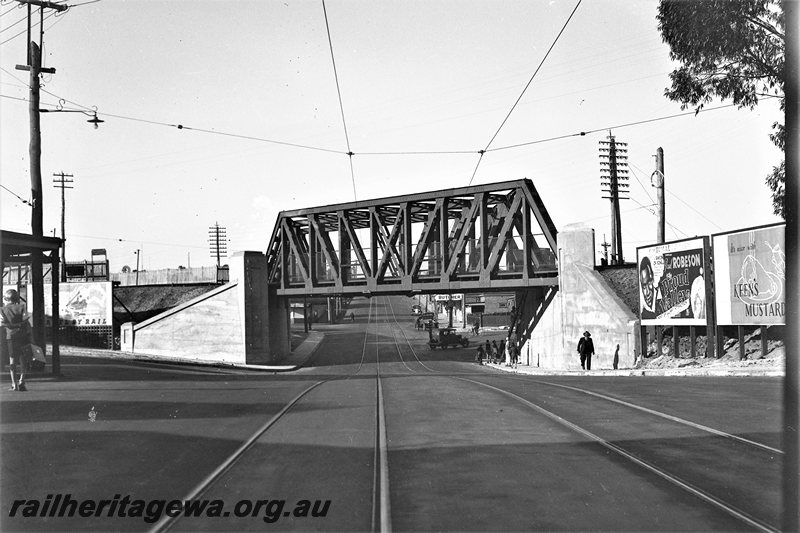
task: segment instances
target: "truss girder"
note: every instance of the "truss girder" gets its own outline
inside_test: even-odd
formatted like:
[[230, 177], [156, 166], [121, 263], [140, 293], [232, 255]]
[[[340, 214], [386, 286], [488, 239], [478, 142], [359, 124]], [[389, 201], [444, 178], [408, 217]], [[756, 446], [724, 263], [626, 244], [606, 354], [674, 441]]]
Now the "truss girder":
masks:
[[533, 183], [526, 179], [380, 199], [280, 212], [267, 250], [269, 282], [283, 295], [343, 295], [352, 294], [506, 290], [536, 286], [557, 287], [556, 229]]

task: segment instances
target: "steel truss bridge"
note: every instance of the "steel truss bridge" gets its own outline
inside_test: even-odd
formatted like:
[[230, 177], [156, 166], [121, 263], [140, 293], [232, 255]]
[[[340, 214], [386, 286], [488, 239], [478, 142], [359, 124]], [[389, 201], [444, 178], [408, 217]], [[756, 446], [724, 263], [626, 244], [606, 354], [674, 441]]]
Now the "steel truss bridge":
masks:
[[278, 295], [289, 296], [398, 294], [501, 291], [537, 287], [543, 289], [557, 287], [556, 239], [557, 231], [532, 181], [526, 179], [280, 212], [267, 250], [268, 278]]

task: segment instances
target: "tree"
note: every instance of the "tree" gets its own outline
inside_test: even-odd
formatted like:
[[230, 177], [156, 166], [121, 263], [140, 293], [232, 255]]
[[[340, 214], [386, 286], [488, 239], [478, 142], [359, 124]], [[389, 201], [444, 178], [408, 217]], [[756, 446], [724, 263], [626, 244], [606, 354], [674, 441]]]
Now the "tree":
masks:
[[[682, 64], [670, 74], [671, 86], [665, 90], [665, 96], [680, 103], [683, 110], [693, 105], [699, 113], [703, 106], [714, 98], [729, 99], [741, 108], [754, 108], [761, 98], [780, 98], [780, 109], [785, 109], [784, 86], [785, 35], [783, 9], [780, 0], [660, 0], [657, 18], [662, 38], [670, 47], [670, 57]], [[772, 193], [774, 213], [784, 218], [785, 163], [783, 161], [772, 170], [765, 180]], [[783, 152], [785, 135], [783, 122], [774, 122], [771, 139]]]

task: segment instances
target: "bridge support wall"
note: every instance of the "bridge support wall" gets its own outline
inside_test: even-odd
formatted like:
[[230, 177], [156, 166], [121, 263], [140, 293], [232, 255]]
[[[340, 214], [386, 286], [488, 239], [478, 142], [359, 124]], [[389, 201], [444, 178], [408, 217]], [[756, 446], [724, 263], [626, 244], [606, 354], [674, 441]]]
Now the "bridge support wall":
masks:
[[634, 366], [639, 349], [638, 334], [638, 317], [627, 307], [595, 269], [595, 242], [593, 229], [577, 224], [564, 227], [558, 234], [559, 273], [559, 289], [548, 305], [537, 313], [537, 309], [542, 303], [542, 297], [526, 299], [522, 310], [526, 332], [521, 350], [521, 363], [548, 369], [580, 370], [580, 361], [577, 351], [577, 342], [585, 330], [591, 333], [595, 349], [595, 355], [592, 360], [592, 369], [613, 369], [616, 352], [617, 368], [630, 368]]
[[213, 363], [248, 364], [266, 365], [275, 363], [290, 352], [289, 308], [286, 298], [278, 296], [268, 288], [266, 256], [258, 252], [238, 252], [230, 258], [230, 282], [192, 300], [138, 324], [124, 324], [121, 331], [122, 349], [130, 352], [174, 359]]

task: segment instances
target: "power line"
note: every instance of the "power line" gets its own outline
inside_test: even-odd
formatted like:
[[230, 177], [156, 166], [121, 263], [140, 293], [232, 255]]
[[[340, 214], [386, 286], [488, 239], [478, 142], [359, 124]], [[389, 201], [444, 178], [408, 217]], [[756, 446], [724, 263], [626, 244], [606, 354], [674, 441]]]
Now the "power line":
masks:
[[578, 0], [576, 5], [554, 40], [533, 74], [529, 80], [521, 93], [496, 131], [484, 149], [486, 152], [506, 123], [528, 89], [549, 55], [558, 41], [583, 0]]
[[700, 113], [728, 108], [736, 106], [738, 104], [727, 104], [727, 105], [675, 114], [632, 122], [610, 126], [569, 134], [543, 139], [488, 149], [487, 152], [491, 152], [516, 148], [572, 137], [580, 136], [584, 136], [600, 132], [604, 132], [610, 129], [615, 130], [627, 127], [660, 121], [691, 115], [696, 115]]
[[[5, 44], [19, 36], [26, 34], [28, 30], [26, 29], [1, 42], [0, 41], [0, 45]], [[43, 22], [56, 14], [52, 12], [45, 16], [44, 16], [41, 22]], [[34, 22], [31, 27], [33, 28], [40, 23], [38, 22]]]
[[630, 163], [632, 173], [639, 184], [648, 198], [651, 202], [655, 203], [655, 201], [652, 197], [647, 189], [640, 180], [638, 175], [634, 168], [641, 170], [636, 164]]
[[23, 203], [27, 205], [31, 205], [33, 204], [29, 201], [24, 199], [16, 193], [10, 189], [0, 184], [0, 187], [10, 193], [16, 197]]
[[529, 87], [540, 70], [550, 53], [558, 41], [583, 0], [578, 1], [564, 24], [552, 43], [533, 74], [518, 97], [494, 134], [481, 152], [477, 164], [469, 181], [468, 185], [471, 185], [476, 175], [484, 154], [488, 151], [490, 146], [502, 129], [521, 100]]
[[435, 151], [397, 151], [393, 152], [389, 151], [379, 152], [360, 152], [353, 155], [364, 156], [394, 156], [417, 155], [463, 155], [467, 154], [472, 155], [482, 153], [478, 150], [451, 150], [449, 151], [445, 150]]
[[21, 4], [16, 4], [6, 11], [0, 14], [0, 17], [2, 17], [6, 15], [12, 11], [16, 9], [18, 9], [23, 5]]
[[[604, 132], [610, 129], [616, 130], [628, 127], [661, 121], [709, 112], [737, 106], [737, 104], [728, 104], [715, 107], [702, 109], [698, 111], [691, 111], [598, 128], [590, 130], [556, 136], [482, 150], [382, 151], [352, 153], [352, 156], [397, 156], [420, 155], [461, 155], [474, 154], [481, 155], [485, 152], [495, 152], [539, 144], [576, 137], [580, 137], [600, 132]], [[344, 155], [350, 155], [350, 153], [339, 150], [254, 136], [219, 131], [211, 129], [195, 128], [189, 126], [104, 112], [98, 115], [155, 125], [210, 134], [237, 138], [329, 153]], [[4, 98], [26, 102], [30, 101], [26, 98], [0, 94], [0, 98]], [[61, 98], [64, 101], [80, 107], [85, 110], [93, 109], [78, 103]], [[61, 97], [53, 93], [43, 90], [52, 96]], [[57, 104], [42, 104], [52, 106], [57, 108]], [[2, 71], [8, 73], [6, 69], [0, 67]], [[66, 110], [80, 110], [68, 108], [62, 108]]]
[[27, 20], [27, 16], [13, 23], [8, 25], [1, 29], [0, 28], [0, 33], [4, 32], [9, 29]]
[[[665, 188], [666, 192], [673, 196], [687, 207], [699, 215], [720, 230], [724, 229], [723, 228], [703, 214], [703, 213], [695, 208], [676, 194], [673, 192]], [[639, 179], [635, 172], [633, 172], [635, 177], [640, 184], [651, 201], [654, 201], [645, 188]], [[641, 168], [631, 162], [631, 165], [639, 170], [639, 171], [644, 172]]]
[[343, 105], [340, 86], [333, 48], [327, 12], [324, 0], [322, 0], [322, 4], [330, 52], [339, 103], [347, 149], [347, 154], [349, 158], [352, 184], [354, 196], [354, 200], [357, 200], [353, 163], [352, 158], [354, 154], [351, 149]]
[[169, 246], [179, 248], [207, 249], [207, 246], [202, 246], [188, 245], [184, 243], [176, 244], [178, 243], [171, 243], [151, 241], [143, 241], [140, 239], [131, 239], [112, 237], [83, 235], [75, 234], [69, 234], [74, 238], [82, 238], [106, 241], [128, 242], [164, 246]]
[[717, 228], [717, 229], [721, 230], [724, 229], [715, 222], [707, 217], [701, 212], [693, 207], [673, 192], [667, 189], [666, 190], [669, 194], [677, 199], [693, 211], [709, 222]]

